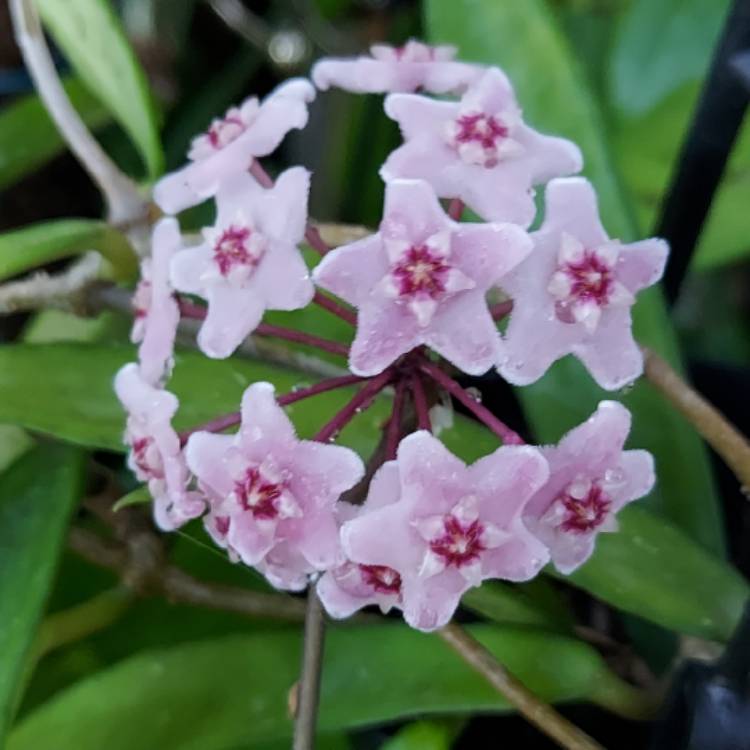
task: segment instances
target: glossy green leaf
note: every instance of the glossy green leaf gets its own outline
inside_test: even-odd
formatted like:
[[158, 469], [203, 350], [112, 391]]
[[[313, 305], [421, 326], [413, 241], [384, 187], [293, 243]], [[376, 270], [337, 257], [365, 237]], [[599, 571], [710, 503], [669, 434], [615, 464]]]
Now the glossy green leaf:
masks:
[[151, 502], [152, 498], [148, 488], [146, 485], [141, 485], [134, 490], [123, 496], [112, 506], [113, 512], [117, 512], [127, 507], [142, 504], [147, 504]]
[[[501, 4], [492, 0], [458, 0], [448, 3], [432, 0], [426, 2], [428, 31], [433, 41], [458, 44], [462, 58], [501, 65], [513, 80], [526, 118], [533, 126], [571, 138], [583, 148], [586, 173], [598, 191], [603, 222], [612, 236], [627, 240], [635, 238], [635, 228], [619, 184], [605, 136], [605, 126], [597, 105], [543, 2], [536, 0]], [[707, 548], [718, 552], [723, 549], [722, 531], [717, 501], [704, 447], [694, 431], [658, 394], [641, 381], [622, 399], [635, 415], [631, 444], [651, 451], [655, 456], [660, 479], [656, 490], [645, 502], [675, 522]], [[542, 381], [517, 391], [538, 439], [546, 443], [557, 442], [565, 432], [586, 419], [601, 399], [620, 396], [600, 390], [578, 362], [569, 357], [557, 363]], [[679, 360], [676, 340], [659, 290], [653, 288], [640, 296], [634, 311], [636, 337], [674, 362]]]
[[157, 176], [163, 170], [163, 154], [158, 132], [156, 113], [145, 75], [138, 62], [109, 0], [36, 0], [42, 20], [81, 78], [107, 108], [136, 144], [143, 157], [151, 177]]
[[0, 722], [0, 746], [6, 734], [16, 708], [29, 654], [38, 622], [42, 614], [63, 542], [68, 520], [79, 493], [83, 466], [82, 455], [73, 448], [56, 445], [40, 445], [24, 455], [0, 476], [0, 618]]
[[103, 222], [84, 219], [62, 219], [27, 226], [0, 234], [0, 280], [31, 270], [55, 260], [91, 250], [99, 251], [110, 263], [115, 278], [126, 280], [134, 278], [138, 267], [136, 255], [123, 234]]
[[454, 734], [451, 727], [446, 724], [433, 721], [419, 721], [408, 725], [402, 729], [393, 737], [382, 745], [380, 750], [450, 750]]
[[[0, 348], [0, 422], [12, 423], [88, 447], [123, 450], [121, 439], [124, 426], [124, 413], [112, 390], [113, 379], [120, 366], [136, 357], [132, 347], [59, 343], [47, 345], [13, 345]], [[176, 366], [168, 387], [180, 398], [181, 406], [175, 421], [177, 430], [199, 425], [216, 416], [238, 410], [242, 392], [253, 382], [263, 380], [273, 383], [280, 394], [314, 381], [311, 377], [283, 368], [245, 359], [211, 360], [193, 350], [177, 353]], [[312, 437], [351, 397], [353, 389], [341, 389], [298, 402], [286, 408], [302, 437]], [[389, 401], [383, 397], [342, 431], [339, 442], [352, 448], [366, 458], [375, 447], [388, 414]], [[441, 434], [447, 446], [467, 461], [472, 461], [497, 447], [497, 439], [476, 423], [457, 417], [456, 427]]]
[[726, 0], [633, 0], [622, 18], [612, 53], [611, 68], [611, 88], [613, 104], [623, 113], [631, 117], [642, 115], [684, 84], [702, 77], [708, 65], [712, 51], [731, 3]]
[[[78, 750], [131, 750], [135, 745], [141, 750], [219, 750], [290, 737], [292, 725], [287, 713], [287, 693], [298, 677], [300, 634], [292, 632], [272, 632], [234, 636], [138, 654], [69, 688], [27, 717], [11, 738], [7, 750], [28, 750], [46, 747], [69, 747]], [[507, 704], [498, 693], [435, 636], [421, 634], [402, 625], [332, 629], [326, 648], [319, 721], [321, 733], [353, 728], [419, 714], [509, 710]], [[479, 627], [473, 631], [526, 685], [546, 701], [589, 699], [609, 707], [616, 703], [622, 708], [633, 699], [633, 692], [610, 673], [593, 647], [564, 637], [509, 628]]]
[[679, 529], [666, 523], [655, 515], [635, 506], [629, 506], [618, 515], [620, 530], [616, 533], [599, 535], [595, 557], [572, 575], [564, 578], [623, 610], [641, 616], [670, 629], [712, 640], [727, 640], [738, 623], [744, 606], [750, 594], [750, 587], [738, 572], [698, 546]]
[[[21, 98], [0, 110], [0, 189], [6, 187], [27, 174], [32, 172], [65, 149], [65, 145], [38, 96], [32, 95]], [[86, 125], [92, 130], [104, 125], [111, 119], [109, 114], [78, 80], [70, 79], [65, 84], [66, 93]]]
[[485, 581], [480, 587], [471, 589], [464, 594], [461, 605], [493, 621], [504, 625], [515, 624], [550, 628], [562, 632], [571, 631], [573, 619], [558, 591], [544, 578], [539, 577], [525, 584], [510, 584], [499, 581]]

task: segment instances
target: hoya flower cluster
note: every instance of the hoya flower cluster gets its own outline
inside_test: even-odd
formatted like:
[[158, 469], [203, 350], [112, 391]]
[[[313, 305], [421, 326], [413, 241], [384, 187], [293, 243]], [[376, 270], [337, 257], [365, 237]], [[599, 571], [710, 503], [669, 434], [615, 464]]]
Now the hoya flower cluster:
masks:
[[[555, 360], [572, 353], [602, 388], [617, 389], [640, 376], [642, 357], [632, 337], [630, 312], [637, 293], [660, 278], [668, 250], [660, 239], [624, 244], [609, 238], [599, 221], [594, 188], [578, 173], [583, 159], [574, 143], [537, 132], [525, 123], [511, 84], [501, 70], [454, 61], [454, 49], [411, 42], [401, 49], [374, 46], [371, 57], [319, 61], [311, 75], [318, 89], [336, 86], [355, 92], [386, 93], [385, 113], [399, 123], [404, 141], [381, 167], [386, 192], [382, 222], [372, 235], [335, 249], [327, 248], [306, 215], [310, 173], [296, 166], [271, 179], [258, 161], [276, 149], [289, 130], [305, 126], [316, 88], [304, 78], [286, 82], [261, 102], [253, 98], [231, 109], [194, 140], [186, 166], [157, 183], [153, 197], [166, 215], [154, 226], [152, 251], [135, 294], [133, 340], [140, 343], [139, 360], [119, 371], [114, 387], [128, 414], [126, 437], [132, 470], [151, 489], [157, 525], [168, 531], [200, 516], [209, 535], [232, 559], [256, 568], [279, 589], [300, 590], [312, 582], [330, 615], [343, 618], [367, 605], [400, 609], [411, 626], [428, 631], [448, 623], [465, 591], [487, 579], [530, 580], [550, 561], [565, 574], [577, 569], [592, 553], [597, 533], [616, 530], [616, 512], [651, 489], [654, 481], [653, 460], [645, 450], [624, 450], [631, 416], [618, 402], [604, 401], [586, 422], [570, 431], [556, 446], [529, 446], [460, 386], [451, 373], [483, 374], [495, 367], [509, 382], [523, 386], [540, 379]], [[345, 356], [350, 373], [284, 395], [262, 381], [245, 390], [240, 411], [178, 435], [170, 425], [179, 403], [166, 389], [179, 317], [200, 319], [198, 346], [210, 358], [228, 358], [249, 334], [284, 338]], [[438, 440], [438, 411], [446, 393], [458, 400], [502, 440], [503, 446], [468, 467]], [[333, 443], [339, 431], [382, 392], [393, 400], [371, 479], [357, 453]], [[298, 309], [317, 304], [353, 325], [351, 347], [263, 322], [264, 311]], [[299, 440], [283, 406], [331, 389], [357, 387], [353, 399], [309, 440]], [[208, 199], [216, 202], [216, 221], [195, 241], [181, 236], [175, 214]], [[305, 239], [322, 257], [310, 274], [299, 249]], [[537, 212], [533, 189], [545, 184], [540, 229], [527, 232]], [[480, 220], [460, 222], [465, 205]]]

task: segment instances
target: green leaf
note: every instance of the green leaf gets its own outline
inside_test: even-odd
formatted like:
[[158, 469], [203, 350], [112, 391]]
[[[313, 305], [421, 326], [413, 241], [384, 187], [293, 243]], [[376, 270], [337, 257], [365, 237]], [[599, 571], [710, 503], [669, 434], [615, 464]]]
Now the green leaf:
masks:
[[461, 605], [494, 621], [504, 625], [515, 624], [549, 628], [568, 633], [573, 626], [573, 620], [563, 600], [550, 582], [541, 577], [524, 584], [510, 584], [499, 581], [485, 581], [481, 586], [468, 590], [461, 600]]
[[[11, 345], [0, 348], [0, 422], [12, 423], [88, 447], [123, 450], [124, 413], [113, 392], [112, 382], [116, 372], [123, 364], [136, 358], [132, 347], [59, 343], [46, 345]], [[175, 370], [168, 388], [180, 398], [181, 406], [174, 423], [178, 430], [197, 426], [218, 415], [238, 410], [242, 392], [253, 382], [264, 380], [274, 384], [279, 394], [290, 391], [297, 386], [311, 383], [314, 379], [291, 370], [245, 359], [211, 360], [195, 351], [177, 352]], [[287, 410], [302, 437], [312, 437], [353, 395], [351, 388], [325, 393], [289, 406]], [[389, 400], [381, 398], [342, 431], [339, 442], [352, 448], [365, 458], [374, 450], [389, 412]], [[456, 427], [441, 434], [447, 446], [467, 461], [472, 461], [497, 447], [497, 439], [478, 424], [457, 416]]]
[[57, 445], [41, 445], [29, 451], [0, 476], [0, 638], [0, 653], [3, 659], [0, 674], [0, 746], [3, 741], [16, 709], [37, 624], [42, 614], [64, 538], [68, 520], [79, 492], [83, 466], [82, 456], [77, 450]]
[[[287, 713], [287, 693], [298, 677], [300, 641], [299, 633], [279, 632], [234, 636], [138, 654], [71, 687], [25, 718], [12, 737], [7, 750], [53, 747], [75, 748], [79, 750], [132, 750], [163, 750], [169, 748], [217, 750], [288, 738], [293, 727]], [[332, 629], [326, 648], [319, 728], [324, 733], [427, 713], [459, 713], [477, 711], [508, 711], [508, 705], [494, 689], [435, 636], [423, 635], [402, 625]], [[479, 627], [472, 630], [529, 688], [546, 701], [589, 699], [608, 706], [632, 699], [632, 690], [612, 676], [593, 647], [565, 637], [510, 628]]]
[[738, 623], [745, 603], [750, 595], [750, 588], [739, 573], [698, 546], [680, 530], [645, 510], [629, 505], [618, 516], [620, 528], [617, 533], [599, 535], [595, 557], [566, 579], [625, 611], [633, 613], [673, 630], [712, 640], [727, 641]]
[[109, 0], [36, 0], [44, 23], [81, 78], [112, 114], [139, 148], [151, 177], [157, 177], [163, 169], [163, 153], [159, 138], [156, 113], [145, 75], [138, 62]]
[[122, 497], [112, 506], [113, 512], [117, 512], [127, 507], [140, 504], [146, 504], [151, 502], [152, 498], [148, 488], [146, 485], [142, 485]]
[[[29, 95], [0, 110], [0, 189], [4, 188], [38, 168], [65, 149], [65, 144], [37, 95]], [[65, 83], [65, 91], [87, 127], [94, 130], [111, 120], [110, 115], [77, 79], [68, 79]]]
[[455, 734], [451, 727], [444, 723], [439, 723], [435, 721], [419, 721], [408, 725], [401, 730], [392, 738], [381, 746], [381, 750], [450, 750], [451, 744]]
[[728, 0], [633, 0], [621, 21], [611, 58], [611, 88], [613, 104], [624, 114], [632, 117], [642, 115], [684, 84], [702, 77], [708, 65], [711, 54], [730, 4]]
[[91, 250], [97, 250], [110, 262], [115, 279], [130, 280], [137, 275], [137, 257], [123, 234], [103, 222], [85, 219], [62, 219], [31, 225], [0, 234], [0, 280], [25, 272], [55, 260]]
[[[544, 4], [538, 0], [502, 4], [491, 0], [456, 0], [450, 3], [427, 0], [427, 28], [433, 41], [457, 44], [464, 59], [501, 65], [512, 78], [529, 124], [574, 139], [583, 149], [586, 173], [598, 191], [603, 222], [612, 236], [627, 240], [635, 238], [635, 227], [619, 185], [605, 137], [605, 126], [597, 105]], [[640, 382], [622, 399], [635, 415], [631, 444], [649, 450], [655, 455], [660, 483], [646, 503], [676, 523], [707, 548], [717, 552], [723, 551], [722, 525], [705, 449], [695, 432], [648, 384]], [[556, 443], [566, 431], [585, 420], [594, 410], [599, 400], [617, 395], [600, 390], [578, 362], [569, 357], [557, 363], [542, 381], [517, 391], [537, 437], [543, 443]], [[679, 360], [677, 343], [659, 289], [651, 289], [640, 296], [634, 310], [636, 336], [640, 342], [652, 347], [675, 363]]]

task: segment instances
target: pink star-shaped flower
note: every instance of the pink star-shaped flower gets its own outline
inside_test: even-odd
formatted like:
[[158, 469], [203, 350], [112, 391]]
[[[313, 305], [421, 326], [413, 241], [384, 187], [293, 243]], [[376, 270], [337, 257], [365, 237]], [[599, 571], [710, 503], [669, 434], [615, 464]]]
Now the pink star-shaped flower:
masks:
[[553, 177], [578, 172], [582, 165], [582, 156], [576, 145], [567, 140], [543, 135], [524, 124], [511, 84], [499, 69], [492, 68], [456, 103], [408, 94], [393, 94], [385, 100], [386, 114], [399, 123], [405, 143], [390, 155], [381, 170], [382, 177], [387, 181], [397, 178], [417, 178], [427, 180], [441, 198], [460, 198], [485, 220], [508, 221], [527, 227], [536, 215], [532, 187]]
[[[394, 606], [401, 607], [401, 577], [397, 571], [387, 566], [361, 564], [346, 560], [344, 563], [328, 571], [322, 576], [317, 585], [317, 592], [327, 612], [336, 619], [346, 618], [366, 606], [376, 604], [385, 614]], [[348, 521], [377, 507], [379, 502], [390, 505], [398, 496], [391, 491], [398, 482], [398, 470], [395, 462], [389, 462], [374, 476], [370, 484], [367, 504], [366, 508], [343, 502], [339, 503], [338, 514], [341, 521]]]
[[524, 509], [524, 520], [528, 527], [549, 549], [553, 563], [560, 572], [568, 575], [585, 562], [593, 553], [597, 533], [617, 531], [616, 514], [624, 505], [645, 495], [652, 489], [655, 480], [653, 456], [645, 450], [622, 450], [630, 429], [631, 417], [627, 409], [617, 402], [603, 401], [587, 421], [569, 432], [556, 446], [541, 448], [550, 468], [550, 480], [533, 496]]
[[179, 319], [179, 310], [169, 280], [169, 267], [172, 257], [182, 244], [178, 224], [175, 219], [165, 218], [156, 223], [152, 233], [152, 255], [141, 262], [141, 277], [133, 297], [134, 318], [131, 339], [134, 343], [140, 342], [139, 357], [142, 376], [152, 384], [157, 385], [171, 371], [174, 342]]
[[499, 336], [485, 300], [486, 291], [529, 253], [530, 243], [524, 230], [509, 224], [470, 224], [453, 222], [444, 213], [431, 187], [423, 181], [397, 180], [386, 185], [384, 216], [378, 233], [328, 253], [314, 271], [315, 282], [358, 308], [357, 333], [351, 348], [350, 367], [355, 374], [372, 375], [380, 372], [397, 358], [417, 345], [427, 344], [464, 372], [475, 374], [487, 372], [499, 350]]
[[297, 246], [304, 236], [310, 173], [299, 166], [283, 172], [271, 189], [261, 188], [249, 175], [241, 174], [222, 184], [217, 196], [217, 221], [213, 228], [203, 230], [204, 242], [197, 246], [183, 250], [174, 257], [171, 264], [171, 282], [176, 290], [204, 297], [208, 302], [207, 315], [198, 334], [199, 347], [210, 357], [225, 358], [260, 324], [265, 309], [292, 310], [304, 307], [312, 300], [314, 289], [307, 268]]
[[242, 425], [236, 436], [197, 432], [190, 436], [186, 448], [187, 462], [210, 501], [212, 526], [208, 530], [220, 544], [237, 554], [245, 564], [257, 567], [275, 585], [286, 588], [300, 588], [306, 573], [335, 566], [341, 562], [335, 506], [340, 495], [359, 481], [364, 472], [362, 461], [348, 448], [297, 439], [292, 424], [276, 401], [272, 384], [254, 383], [246, 390], [242, 400]]
[[149, 491], [154, 501], [154, 517], [158, 526], [165, 531], [172, 531], [203, 512], [205, 505], [199, 494], [187, 490], [189, 475], [181, 451], [179, 438], [171, 426], [171, 420], [178, 407], [178, 400], [172, 393], [154, 387], [145, 380], [137, 364], [131, 362], [120, 369], [115, 378], [115, 392], [128, 413], [125, 441], [130, 447], [128, 465], [139, 480], [148, 483]]
[[537, 574], [549, 558], [546, 549], [525, 527], [520, 516], [527, 501], [549, 479], [547, 463], [538, 450], [529, 446], [505, 446], [468, 467], [446, 449], [441, 442], [424, 430], [401, 440], [396, 461], [385, 464], [375, 476], [362, 515], [343, 524], [341, 531], [342, 546], [349, 560], [361, 565], [386, 567], [397, 572], [401, 580], [400, 595], [406, 621], [413, 627], [423, 630], [439, 628], [450, 620], [464, 591], [488, 578], [499, 578], [515, 581], [527, 580]]
[[503, 279], [502, 287], [514, 300], [498, 369], [505, 379], [517, 385], [526, 385], [539, 379], [555, 360], [571, 352], [582, 361], [599, 385], [607, 389], [618, 389], [641, 375], [644, 359], [631, 333], [631, 307], [638, 291], [657, 282], [663, 273], [668, 251], [667, 243], [656, 238], [623, 245], [609, 238], [599, 222], [595, 191], [585, 178], [554, 179], [547, 187], [545, 220], [538, 232], [532, 234], [534, 249], [527, 259]]
[[213, 121], [207, 132], [194, 139], [189, 154], [190, 163], [177, 171], [164, 176], [154, 187], [154, 199], [161, 209], [169, 214], [174, 214], [214, 196], [223, 181], [248, 170], [255, 158], [267, 155], [275, 150], [290, 130], [304, 128], [308, 119], [307, 104], [314, 99], [315, 90], [308, 80], [297, 78], [281, 84], [260, 103], [256, 97], [249, 98], [239, 107], [232, 107], [224, 117]]
[[438, 94], [463, 90], [481, 76], [484, 67], [455, 61], [456, 48], [451, 46], [429, 46], [415, 40], [410, 40], [403, 46], [398, 48], [386, 45], [373, 45], [370, 49], [371, 57], [363, 56], [352, 59], [322, 59], [312, 69], [312, 79], [319, 89], [324, 90], [332, 86], [357, 93], [409, 92], [421, 89]]

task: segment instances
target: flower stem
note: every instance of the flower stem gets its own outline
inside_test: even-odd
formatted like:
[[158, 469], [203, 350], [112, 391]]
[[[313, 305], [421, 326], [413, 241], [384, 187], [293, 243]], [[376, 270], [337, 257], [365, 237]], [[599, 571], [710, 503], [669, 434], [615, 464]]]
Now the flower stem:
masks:
[[367, 379], [353, 374], [343, 376], [326, 379], [310, 386], [280, 396], [276, 399], [281, 406], [285, 406], [306, 398], [335, 389], [355, 384]]
[[317, 720], [323, 655], [325, 642], [325, 617], [315, 586], [310, 586], [308, 590], [304, 632], [304, 640], [301, 677], [299, 684], [298, 702], [295, 720], [293, 750], [313, 750]]
[[319, 255], [323, 256], [331, 250], [331, 249], [323, 239], [317, 227], [308, 221], [305, 231], [305, 238], [307, 242]]
[[254, 159], [249, 168], [250, 173], [262, 187], [269, 189], [274, 186], [274, 181], [261, 165], [257, 159]]
[[321, 442], [328, 442], [336, 436], [352, 419], [354, 415], [369, 407], [373, 399], [392, 379], [392, 371], [387, 369], [367, 382], [347, 405], [330, 420], [318, 433], [314, 439]]
[[408, 381], [402, 378], [398, 382], [396, 386], [391, 416], [387, 425], [385, 441], [385, 460], [392, 460], [396, 458], [399, 440], [401, 433], [403, 409], [408, 385]]
[[[281, 406], [285, 406], [321, 393], [362, 382], [365, 378], [353, 375], [344, 376], [325, 379], [308, 387], [299, 389], [277, 397], [277, 403]], [[239, 411], [223, 415], [191, 429], [179, 433], [181, 444], [185, 443], [190, 435], [198, 431], [219, 432], [230, 427], [235, 426], [241, 422], [241, 414]]]
[[745, 495], [750, 494], [750, 442], [711, 404], [685, 381], [664, 359], [648, 348], [642, 347], [644, 358], [644, 374], [653, 386], [670, 401], [679, 412], [688, 419], [698, 432], [721, 457], [739, 480]]
[[436, 633], [449, 645], [472, 667], [489, 681], [495, 689], [531, 723], [557, 742], [560, 746], [569, 750], [603, 750], [602, 746], [556, 711], [552, 706], [543, 702], [516, 678], [477, 640], [467, 631], [455, 623], [450, 623]]
[[432, 432], [432, 428], [428, 404], [423, 381], [419, 374], [413, 373], [411, 381], [411, 388], [417, 420], [417, 425], [418, 429]]
[[[261, 323], [253, 330], [252, 335], [272, 337], [303, 344], [323, 351], [347, 357], [350, 349], [344, 344], [293, 329], [265, 323]], [[207, 312], [204, 306], [197, 304], [180, 297], [178, 301], [181, 315], [186, 318], [201, 320], [205, 319]]]
[[517, 445], [522, 445], [526, 442], [514, 431], [506, 425], [484, 406], [473, 398], [463, 387], [445, 373], [437, 366], [424, 360], [419, 366], [422, 371], [429, 376], [462, 404], [506, 444]]
[[352, 325], [356, 325], [356, 314], [349, 309], [339, 304], [335, 301], [320, 292], [316, 290], [313, 300], [314, 303]]
[[513, 300], [506, 300], [490, 306], [490, 313], [494, 321], [498, 321], [501, 320], [511, 313], [513, 306]]
[[464, 203], [461, 199], [457, 198], [453, 198], [450, 202], [448, 212], [449, 217], [455, 221], [460, 221], [463, 213], [464, 207]]

